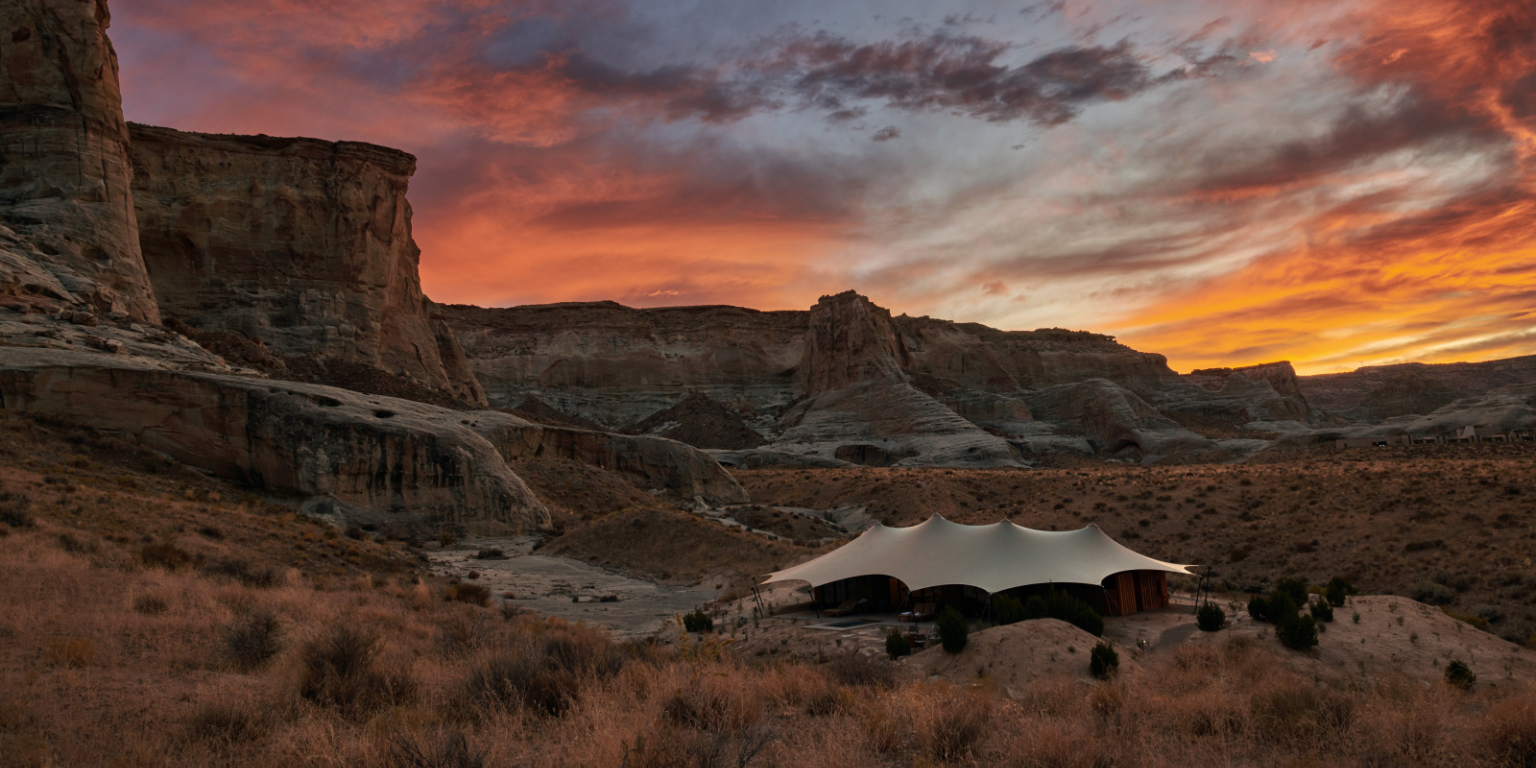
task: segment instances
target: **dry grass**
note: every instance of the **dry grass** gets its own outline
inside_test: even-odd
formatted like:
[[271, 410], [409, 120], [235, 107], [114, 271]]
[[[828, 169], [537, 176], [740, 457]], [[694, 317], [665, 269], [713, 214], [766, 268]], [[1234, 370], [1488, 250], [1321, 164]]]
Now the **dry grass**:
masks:
[[[471, 766], [475, 765], [662, 766], [1006, 765], [1011, 766], [1264, 765], [1531, 765], [1536, 757], [1536, 695], [1508, 686], [1470, 691], [1390, 680], [1348, 685], [1298, 676], [1277, 658], [1278, 647], [1248, 642], [1185, 649], [1116, 682], [1091, 685], [1054, 679], [1036, 680], [1009, 700], [991, 687], [921, 681], [880, 657], [832, 656], [825, 664], [768, 662], [736, 658], [728, 646], [619, 645], [591, 626], [515, 616], [370, 579], [321, 586], [301, 575], [273, 588], [251, 587], [197, 571], [148, 569], [125, 553], [112, 562], [62, 550], [41, 524], [37, 531], [13, 532], [0, 552], [0, 581], [21, 587], [0, 594], [0, 752], [13, 765]], [[265, 626], [262, 616], [272, 616], [283, 639], [270, 659], [249, 666], [230, 662], [229, 636], [242, 627]], [[134, 606], [152, 594], [167, 607], [148, 612]]]
[[936, 513], [962, 523], [984, 524], [1003, 519], [1041, 529], [1074, 529], [1093, 522], [1129, 547], [1164, 560], [1211, 565], [1219, 589], [1235, 591], [1268, 585], [1277, 577], [1300, 575], [1320, 584], [1339, 574], [1370, 594], [1396, 594], [1448, 604], [1454, 613], [1490, 620], [1489, 631], [1522, 643], [1536, 633], [1536, 581], [1526, 563], [1536, 558], [1536, 532], [1529, 515], [1536, 492], [1536, 455], [1527, 444], [1336, 452], [1331, 449], [1281, 456], [1253, 465], [1110, 466], [1025, 470], [929, 470], [866, 468], [828, 470], [764, 469], [735, 472], [756, 503], [828, 509], [843, 505], [866, 505], [873, 516], [887, 524], [910, 525]]

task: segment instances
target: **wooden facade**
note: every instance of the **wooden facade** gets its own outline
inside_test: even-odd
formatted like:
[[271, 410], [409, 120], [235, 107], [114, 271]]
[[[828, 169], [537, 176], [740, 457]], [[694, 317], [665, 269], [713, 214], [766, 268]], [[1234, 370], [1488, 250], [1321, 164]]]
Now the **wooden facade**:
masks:
[[1111, 575], [1104, 581], [1105, 593], [1106, 615], [1115, 616], [1131, 615], [1137, 612], [1164, 608], [1170, 604], [1167, 582], [1167, 573], [1155, 571], [1127, 571]]

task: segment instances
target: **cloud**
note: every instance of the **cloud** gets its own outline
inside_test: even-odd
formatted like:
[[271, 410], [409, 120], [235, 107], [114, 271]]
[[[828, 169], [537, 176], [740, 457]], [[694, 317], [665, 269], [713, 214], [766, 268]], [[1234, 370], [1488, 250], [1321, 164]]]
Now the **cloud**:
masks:
[[888, 126], [875, 132], [871, 137], [874, 142], [885, 142], [901, 137], [901, 132], [896, 126]]

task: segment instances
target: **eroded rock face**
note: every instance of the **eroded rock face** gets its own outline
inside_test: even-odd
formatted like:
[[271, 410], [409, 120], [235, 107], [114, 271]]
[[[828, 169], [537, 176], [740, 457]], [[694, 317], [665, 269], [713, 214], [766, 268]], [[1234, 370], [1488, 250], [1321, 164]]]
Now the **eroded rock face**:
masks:
[[421, 292], [417, 266], [420, 254], [410, 232], [411, 209], [405, 194], [416, 160], [407, 153], [362, 143], [264, 137], [197, 134], [134, 124], [131, 129], [135, 200], [145, 260], [164, 314], [201, 330], [234, 332], [259, 339], [277, 355], [370, 365], [476, 404], [486, 400], [452, 332], [429, 316], [430, 303]]
[[[127, 129], [123, 121], [116, 55], [105, 33], [110, 21], [106, 0], [12, 0], [0, 5], [0, 30], [8, 37], [0, 52], [0, 182], [0, 219], [29, 244], [36, 269], [62, 282], [70, 303], [78, 302], [103, 315], [124, 314], [137, 321], [158, 323], [159, 314], [141, 256], [133, 204]], [[39, 279], [10, 264], [0, 264], [0, 276], [10, 282]]]
[[1095, 443], [1096, 450], [1114, 454], [1133, 454], [1139, 458], [1194, 454], [1215, 449], [1215, 444], [1190, 432], [1171, 420], [1133, 393], [1106, 379], [1091, 379], [1086, 381], [1043, 389], [1027, 395], [1032, 409], [1038, 419], [1050, 421], [1066, 431], [1084, 436]]
[[784, 429], [771, 448], [786, 453], [835, 458], [879, 456], [882, 462], [904, 466], [1019, 466], [1013, 450], [1005, 440], [988, 433], [912, 385], [906, 371], [914, 364], [888, 312], [863, 297], [851, 291], [822, 298], [812, 310], [798, 381], [807, 398], [795, 404], [783, 417]]
[[393, 524], [406, 529], [423, 522], [484, 526], [494, 523], [506, 530], [529, 530], [549, 525], [548, 512], [487, 439], [470, 427], [463, 413], [409, 401], [367, 396], [333, 387], [168, 369], [138, 360], [83, 352], [8, 348], [0, 362], [0, 392], [7, 410], [87, 423], [104, 431], [120, 433], [182, 462], [274, 492], [335, 499], [353, 521]]
[[[1365, 419], [1372, 419], [1374, 408], [1358, 413], [1352, 413], [1366, 403], [1368, 396], [1377, 399], [1394, 397], [1391, 390], [1404, 387], [1390, 382], [1404, 375], [1437, 382], [1445, 388], [1469, 396], [1478, 396], [1501, 387], [1526, 384], [1536, 380], [1536, 355], [1473, 363], [1464, 362], [1440, 364], [1408, 363], [1393, 365], [1362, 367], [1351, 372], [1298, 377], [1299, 385], [1315, 408], [1338, 414], [1346, 414]], [[1418, 389], [1437, 388], [1426, 380], [1414, 387]], [[1427, 401], [1416, 404], [1421, 408]]]
[[614, 428], [630, 425], [675, 404], [693, 390], [748, 413], [750, 426], [766, 434], [773, 433], [777, 411], [796, 397], [794, 373], [803, 353], [808, 312], [764, 312], [734, 307], [714, 306], [634, 309], [610, 302], [554, 304], [495, 309], [450, 305], [435, 310], [452, 326], [493, 406], [512, 408], [531, 395], [560, 410]]
[[1178, 379], [1161, 354], [1139, 352], [1116, 342], [1113, 337], [1088, 332], [1053, 329], [1029, 331], [1001, 331], [983, 325], [901, 315], [894, 320], [912, 357], [911, 372], [961, 388], [996, 393], [1038, 389], [1095, 378], [1106, 379], [1141, 394], [1165, 387]]
[[748, 495], [731, 475], [712, 458], [696, 448], [665, 438], [626, 435], [533, 424], [498, 412], [481, 411], [470, 414], [472, 427], [492, 443], [506, 460], [512, 462], [548, 456], [570, 459], [610, 470], [645, 488], [669, 490], [688, 499], [697, 498], [714, 505], [746, 503]]
[[1164, 410], [1215, 418], [1238, 425], [1254, 422], [1296, 422], [1305, 424], [1314, 420], [1312, 410], [1300, 388], [1294, 369], [1288, 361], [1233, 368], [1197, 369], [1149, 396], [1151, 401]]

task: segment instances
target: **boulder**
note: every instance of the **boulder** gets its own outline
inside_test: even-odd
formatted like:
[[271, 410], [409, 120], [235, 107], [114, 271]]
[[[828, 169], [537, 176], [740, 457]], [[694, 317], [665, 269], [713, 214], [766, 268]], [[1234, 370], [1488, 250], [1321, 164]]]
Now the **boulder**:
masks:
[[0, 27], [9, 39], [0, 49], [0, 146], [0, 220], [29, 244], [31, 268], [0, 262], [0, 282], [41, 284], [60, 294], [42, 275], [53, 275], [69, 294], [67, 301], [82, 303], [101, 315], [120, 314], [142, 322], [159, 323], [159, 313], [141, 254], [131, 189], [132, 168], [128, 150], [129, 137], [122, 113], [116, 54], [105, 33], [111, 19], [105, 0], [17, 0], [0, 4]]
[[313, 139], [209, 135], [131, 124], [135, 201], [143, 253], [164, 315], [206, 332], [231, 332], [259, 340], [278, 357], [365, 364], [472, 403], [485, 404], [485, 396], [451, 330], [430, 316], [430, 303], [421, 292], [418, 272], [419, 250], [411, 235], [411, 207], [405, 196], [416, 158], [400, 151], [357, 142], [332, 142]]

